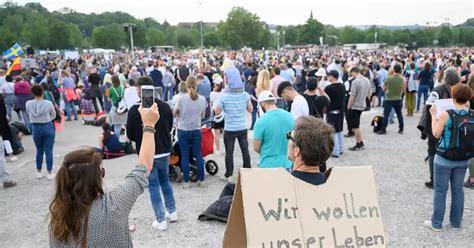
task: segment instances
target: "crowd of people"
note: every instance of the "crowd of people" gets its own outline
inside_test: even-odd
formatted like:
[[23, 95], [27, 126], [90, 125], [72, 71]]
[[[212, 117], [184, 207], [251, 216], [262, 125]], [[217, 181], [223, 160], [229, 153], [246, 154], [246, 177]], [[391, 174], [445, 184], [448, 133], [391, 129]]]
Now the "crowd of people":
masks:
[[[316, 185], [325, 183], [326, 160], [348, 155], [344, 146], [344, 138], [354, 138], [355, 144], [347, 151], [356, 152], [366, 149], [361, 128], [361, 115], [372, 108], [383, 107], [383, 117], [376, 135], [386, 135], [396, 116], [398, 120], [398, 134], [404, 135], [404, 119], [420, 112], [421, 138], [428, 141], [428, 157], [430, 180], [424, 185], [435, 190], [433, 218], [424, 225], [436, 231], [441, 231], [446, 204], [446, 194], [450, 182], [452, 193], [450, 225], [455, 229], [461, 226], [464, 203], [463, 187], [474, 189], [474, 174], [471, 140], [470, 155], [453, 157], [450, 148], [460, 117], [467, 118], [466, 130], [472, 139], [474, 123], [474, 51], [469, 48], [401, 50], [382, 49], [361, 51], [327, 48], [316, 48], [304, 50], [278, 51], [210, 51], [200, 55], [178, 52], [136, 53], [132, 56], [120, 53], [109, 56], [86, 54], [76, 60], [55, 56], [35, 56], [38, 68], [23, 69], [20, 75], [13, 77], [0, 70], [0, 114], [1, 134], [4, 142], [0, 142], [0, 178], [5, 189], [17, 185], [7, 174], [5, 155], [12, 163], [16, 159], [6, 146], [14, 142], [11, 137], [19, 135], [12, 123], [19, 122], [33, 137], [36, 150], [36, 178], [42, 179], [43, 154], [46, 156], [47, 179], [56, 179], [56, 194], [50, 207], [51, 245], [60, 246], [73, 242], [86, 242], [95, 247], [112, 242], [125, 245], [132, 243], [128, 229], [128, 215], [137, 198], [148, 186], [154, 214], [153, 228], [166, 231], [169, 222], [176, 222], [178, 218], [173, 189], [169, 179], [169, 163], [174, 139], [178, 138], [181, 155], [181, 165], [185, 190], [193, 186], [190, 180], [190, 158], [196, 159], [198, 187], [204, 185], [205, 178], [201, 129], [204, 125], [211, 127], [214, 134], [214, 150], [217, 155], [225, 154], [225, 172], [222, 179], [228, 182], [235, 182], [234, 150], [237, 139], [242, 155], [243, 168], [283, 168], [302, 180]], [[97, 149], [81, 148], [68, 154], [54, 175], [53, 154], [55, 134], [62, 121], [98, 122], [105, 115]], [[121, 186], [105, 194], [102, 188], [102, 178], [105, 174], [99, 154], [124, 150], [127, 142], [134, 142], [140, 164], [125, 179]], [[143, 86], [153, 86], [158, 96], [150, 109], [140, 107]], [[454, 109], [438, 113], [434, 103], [438, 100], [452, 98]], [[249, 133], [252, 148], [259, 156], [258, 165], [252, 165], [249, 148]], [[8, 68], [10, 62], [2, 61], [0, 67]], [[122, 210], [109, 212], [103, 206]], [[471, 174], [464, 182], [467, 168]], [[173, 137], [174, 126], [178, 134]], [[105, 215], [109, 222], [101, 221]], [[65, 199], [68, 194], [76, 196]]]

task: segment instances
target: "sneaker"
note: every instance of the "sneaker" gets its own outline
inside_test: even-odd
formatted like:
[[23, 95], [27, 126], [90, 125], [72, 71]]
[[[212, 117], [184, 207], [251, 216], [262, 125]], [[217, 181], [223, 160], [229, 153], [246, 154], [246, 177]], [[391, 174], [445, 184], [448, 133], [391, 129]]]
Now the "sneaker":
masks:
[[236, 179], [232, 176], [229, 177], [223, 176], [222, 175], [221, 180], [222, 180], [226, 182], [234, 182], [235, 180]]
[[364, 143], [362, 142], [358, 144], [357, 144], [353, 147], [349, 148], [350, 151], [359, 151], [364, 149]]
[[339, 158], [339, 155], [331, 154], [331, 157], [334, 158]]
[[197, 184], [198, 187], [204, 187], [204, 181], [198, 181]]
[[185, 189], [185, 190], [190, 188], [190, 183], [188, 182], [186, 183], [185, 181], [183, 184], [183, 189]]
[[42, 179], [44, 176], [42, 172], [37, 172], [36, 175], [37, 180], [38, 179]]
[[425, 186], [428, 188], [433, 189], [434, 185], [433, 187], [433, 182], [431, 181], [427, 182], [425, 182]]
[[465, 188], [474, 189], [474, 182], [470, 182], [468, 178], [468, 181], [465, 182], [464, 185]]
[[6, 181], [3, 182], [3, 187], [6, 188], [8, 188], [16, 186], [18, 184], [14, 181], [10, 180]]
[[156, 219], [154, 222], [153, 220], [152, 227], [161, 231], [164, 231], [168, 229], [168, 224], [166, 220], [162, 221], [163, 222], [158, 222]]
[[404, 130], [403, 129], [399, 129], [398, 134], [403, 134]]
[[51, 173], [48, 173], [47, 175], [47, 179], [50, 180], [54, 180], [55, 179], [55, 175]]
[[176, 211], [172, 213], [170, 213], [166, 212], [165, 217], [166, 219], [170, 220], [171, 223], [179, 221], [178, 220], [177, 211]]
[[352, 137], [356, 134], [353, 133], [348, 133], [343, 136], [346, 138]]
[[454, 227], [451, 223], [449, 224], [448, 224], [446, 228], [449, 229], [451, 229], [457, 231], [461, 230], [462, 227], [461, 226], [457, 227]]
[[387, 134], [386, 129], [382, 129], [377, 132], [375, 133], [381, 135], [386, 135]]
[[18, 158], [17, 157], [12, 155], [11, 157], [10, 155], [8, 160], [11, 162], [14, 162], [18, 160]]
[[426, 220], [428, 221], [424, 221], [424, 226], [434, 231], [438, 232], [442, 231], [442, 229], [433, 227], [432, 222], [431, 220]]

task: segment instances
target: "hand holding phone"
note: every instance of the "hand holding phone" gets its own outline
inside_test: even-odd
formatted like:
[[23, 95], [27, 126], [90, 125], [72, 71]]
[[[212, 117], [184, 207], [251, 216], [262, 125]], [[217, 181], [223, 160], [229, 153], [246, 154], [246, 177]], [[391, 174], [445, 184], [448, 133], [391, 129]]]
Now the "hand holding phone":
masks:
[[150, 108], [154, 103], [155, 96], [154, 87], [150, 85], [145, 85], [141, 86], [141, 107], [147, 109], [145, 108]]

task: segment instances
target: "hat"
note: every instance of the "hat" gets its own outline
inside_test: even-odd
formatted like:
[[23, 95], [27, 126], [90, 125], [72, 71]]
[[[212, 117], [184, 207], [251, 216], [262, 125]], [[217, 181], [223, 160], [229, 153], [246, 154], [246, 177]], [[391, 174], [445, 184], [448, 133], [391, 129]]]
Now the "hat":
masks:
[[259, 103], [267, 101], [272, 101], [276, 102], [276, 101], [275, 97], [274, 97], [272, 92], [268, 91], [262, 91], [258, 96], [258, 101]]
[[317, 83], [318, 85], [317, 79], [314, 77], [309, 77], [307, 81], [307, 89], [312, 91], [316, 89], [317, 87]]
[[328, 76], [331, 76], [335, 78], [336, 79], [340, 78], [339, 77], [339, 75], [338, 71], [334, 70], [331, 70], [328, 74]]
[[219, 85], [220, 85], [224, 82], [223, 81], [222, 77], [218, 76], [220, 77], [216, 77], [213, 79], [213, 83]]
[[319, 68], [315, 75], [317, 76], [321, 76], [323, 77], [327, 76], [326, 74], [326, 70], [323, 68]]

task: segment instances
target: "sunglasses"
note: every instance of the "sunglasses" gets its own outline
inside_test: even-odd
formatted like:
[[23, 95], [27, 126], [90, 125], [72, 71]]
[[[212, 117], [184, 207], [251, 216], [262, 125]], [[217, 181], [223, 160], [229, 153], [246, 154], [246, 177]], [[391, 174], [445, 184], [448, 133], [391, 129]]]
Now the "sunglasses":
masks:
[[101, 174], [104, 179], [105, 176], [105, 168], [101, 168]]
[[291, 141], [295, 142], [294, 138], [291, 136], [292, 132], [291, 131], [287, 133], [286, 136], [287, 140], [291, 140]]

